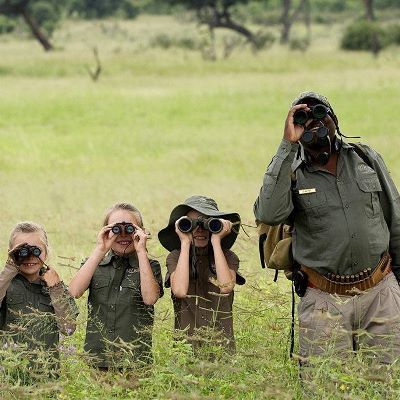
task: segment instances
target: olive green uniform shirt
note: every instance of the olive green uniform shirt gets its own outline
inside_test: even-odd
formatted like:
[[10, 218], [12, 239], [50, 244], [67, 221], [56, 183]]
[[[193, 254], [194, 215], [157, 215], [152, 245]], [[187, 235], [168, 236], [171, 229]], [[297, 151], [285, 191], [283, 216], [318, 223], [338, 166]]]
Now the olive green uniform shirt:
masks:
[[[373, 170], [360, 158], [351, 145], [344, 143], [339, 152], [336, 176], [317, 166], [305, 164], [301, 158], [294, 159], [300, 145], [282, 140], [277, 152], [267, 169], [261, 190], [254, 206], [256, 219], [269, 225], [276, 225], [285, 221], [292, 214], [294, 221], [293, 244], [293, 256], [298, 263], [308, 266], [325, 275], [329, 272], [344, 275], [355, 274], [366, 268], [372, 268], [377, 265], [382, 253], [389, 249], [392, 260], [392, 268], [398, 280], [400, 279], [400, 201], [399, 194], [381, 156], [372, 149], [367, 147], [367, 157], [372, 162]], [[292, 183], [291, 176], [293, 170], [297, 179]]]
[[14, 266], [6, 265], [0, 276], [0, 300], [2, 300], [0, 310], [0, 330], [5, 341], [11, 340], [16, 343], [27, 343], [29, 349], [41, 348], [47, 350], [55, 350], [59, 342], [59, 332], [69, 336], [75, 329], [75, 321], [78, 314], [78, 310], [75, 301], [63, 283], [50, 288], [41, 280], [30, 282], [18, 272]]
[[[128, 257], [119, 257], [110, 251], [96, 269], [89, 286], [88, 307], [88, 318], [85, 344], [85, 348], [93, 358], [93, 364], [101, 368], [114, 367], [119, 368], [137, 360], [147, 362], [151, 361], [152, 329], [154, 317], [154, 306], [144, 304], [141, 293], [139, 265], [136, 255], [132, 255]], [[154, 260], [149, 260], [153, 274], [160, 287], [160, 298], [163, 294], [162, 281], [160, 264]]]
[[[175, 318], [175, 329], [182, 330], [187, 330], [189, 337], [194, 335], [197, 329], [202, 328], [212, 328], [218, 332], [223, 332], [223, 342], [227, 347], [234, 348], [234, 341], [232, 308], [234, 296], [233, 291], [228, 294], [221, 294], [219, 287], [215, 285], [217, 279], [215, 265], [212, 265], [212, 261], [208, 254], [208, 249], [200, 249], [196, 248], [196, 261], [197, 279], [190, 277], [187, 295], [185, 298], [176, 298], [171, 291], [174, 308]], [[166, 278], [166, 286], [170, 287], [170, 275], [175, 271], [181, 250], [174, 250], [168, 256], [166, 262], [168, 272]], [[230, 250], [224, 250], [224, 252], [229, 268], [237, 272], [239, 265], [239, 260], [235, 253]], [[196, 346], [200, 344], [200, 340], [193, 339], [192, 336], [191, 343]]]

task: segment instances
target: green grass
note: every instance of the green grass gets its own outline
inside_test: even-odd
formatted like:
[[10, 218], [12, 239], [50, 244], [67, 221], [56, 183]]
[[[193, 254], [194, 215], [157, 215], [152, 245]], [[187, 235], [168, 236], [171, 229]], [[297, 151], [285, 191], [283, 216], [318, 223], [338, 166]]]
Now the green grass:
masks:
[[[173, 35], [196, 34], [196, 26], [163, 17], [144, 17], [132, 22], [66, 22], [55, 37], [57, 51], [46, 55], [35, 42], [0, 36], [0, 132], [2, 151], [0, 162], [1, 197], [0, 202], [0, 243], [5, 261], [9, 232], [17, 221], [28, 219], [43, 223], [47, 228], [52, 246], [52, 263], [68, 283], [76, 266], [92, 249], [106, 208], [120, 199], [132, 202], [143, 212], [145, 224], [153, 235], [148, 250], [164, 267], [166, 252], [157, 241], [157, 231], [166, 225], [171, 209], [191, 194], [206, 194], [215, 198], [222, 209], [239, 211], [245, 223], [253, 224], [252, 206], [262, 181], [263, 174], [282, 137], [284, 121], [291, 101], [300, 91], [314, 89], [327, 95], [336, 111], [344, 134], [359, 136], [382, 153], [396, 183], [400, 184], [398, 153], [399, 146], [397, 105], [400, 86], [400, 56], [397, 48], [388, 49], [376, 59], [365, 53], [345, 53], [338, 50], [338, 39], [343, 26], [315, 27], [315, 40], [307, 53], [291, 52], [277, 45], [254, 56], [248, 49], [237, 50], [230, 59], [213, 62], [204, 61], [198, 52], [173, 49], [166, 51], [149, 47], [149, 36], [166, 31]], [[64, 359], [59, 383], [40, 387], [0, 386], [4, 397], [52, 396], [62, 399], [109, 398], [227, 399], [302, 398], [296, 363], [287, 357], [290, 316], [290, 288], [282, 277], [277, 284], [272, 282], [272, 273], [259, 269], [256, 229], [247, 228], [249, 239], [242, 232], [234, 248], [241, 260], [241, 270], [248, 280], [246, 286], [235, 288], [235, 327], [238, 351], [235, 356], [209, 361], [190, 358], [186, 346], [172, 346], [172, 306], [169, 289], [156, 306], [157, 315], [154, 334], [155, 364], [151, 375], [130, 377], [108, 374], [95, 376], [78, 355]], [[391, 385], [381, 382], [368, 365], [356, 359], [343, 367], [331, 356], [318, 368], [317, 387], [312, 391], [314, 398], [395, 398], [400, 384], [400, 377], [394, 373]], [[91, 47], [98, 46], [104, 70], [97, 84], [91, 81], [84, 67], [93, 64]], [[80, 300], [81, 314], [78, 332], [67, 341], [81, 349], [85, 327], [85, 300]]]

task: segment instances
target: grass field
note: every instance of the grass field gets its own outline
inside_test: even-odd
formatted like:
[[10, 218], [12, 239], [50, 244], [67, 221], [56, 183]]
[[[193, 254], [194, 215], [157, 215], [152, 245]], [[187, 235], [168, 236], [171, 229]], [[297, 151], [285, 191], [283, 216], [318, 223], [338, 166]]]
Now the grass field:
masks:
[[[179, 49], [163, 50], [149, 47], [149, 36], [166, 31], [174, 35], [196, 35], [196, 26], [164, 17], [142, 17], [132, 22], [66, 22], [55, 35], [57, 51], [45, 54], [34, 41], [0, 36], [0, 135], [1, 139], [0, 178], [1, 187], [0, 242], [5, 262], [9, 232], [17, 221], [29, 219], [42, 223], [47, 228], [52, 246], [51, 262], [68, 282], [83, 257], [88, 255], [93, 247], [106, 208], [118, 200], [131, 201], [142, 211], [146, 226], [153, 235], [148, 250], [164, 267], [166, 252], [157, 241], [157, 232], [166, 225], [171, 209], [191, 194], [207, 194], [216, 199], [221, 209], [238, 211], [246, 224], [254, 225], [252, 207], [262, 181], [263, 174], [282, 137], [284, 120], [291, 100], [301, 91], [312, 89], [327, 95], [337, 113], [343, 133], [360, 137], [383, 155], [396, 183], [400, 185], [399, 134], [400, 53], [398, 47], [385, 50], [377, 59], [366, 53], [345, 53], [337, 49], [342, 26], [314, 27], [315, 40], [306, 53], [292, 52], [278, 45], [254, 55], [247, 49], [237, 50], [230, 59], [214, 62], [204, 61], [199, 52]], [[277, 284], [272, 282], [272, 273], [259, 268], [256, 229], [246, 228], [250, 238], [242, 232], [234, 248], [241, 260], [241, 270], [248, 280], [245, 286], [235, 288], [235, 327], [238, 351], [235, 356], [210, 361], [192, 358], [186, 346], [172, 347], [172, 306], [169, 289], [157, 304], [154, 338], [155, 365], [150, 375], [127, 376], [109, 373], [97, 377], [79, 357], [85, 330], [85, 299], [80, 300], [81, 315], [78, 332], [66, 342], [77, 347], [78, 354], [64, 357], [60, 382], [37, 387], [12, 386], [0, 382], [1, 398], [20, 398], [32, 396], [66, 399], [108, 398], [167, 399], [226, 399], [303, 398], [296, 362], [287, 358], [290, 317], [290, 287], [282, 277]], [[395, 367], [390, 384], [359, 358], [343, 365], [332, 355], [318, 366], [316, 385], [307, 397], [355, 399], [396, 398], [400, 385], [400, 377]], [[93, 65], [92, 46], [98, 47], [104, 70], [97, 83], [91, 81], [84, 66]]]

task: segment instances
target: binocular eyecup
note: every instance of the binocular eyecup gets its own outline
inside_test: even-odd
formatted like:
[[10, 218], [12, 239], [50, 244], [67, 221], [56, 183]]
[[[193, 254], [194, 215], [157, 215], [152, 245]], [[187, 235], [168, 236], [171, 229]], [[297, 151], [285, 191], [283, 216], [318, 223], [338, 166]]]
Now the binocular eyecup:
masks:
[[16, 264], [19, 265], [23, 262], [22, 261], [32, 255], [35, 257], [39, 258], [42, 252], [42, 251], [39, 247], [35, 246], [28, 245], [24, 245], [14, 251], [13, 254]]
[[301, 142], [306, 145], [310, 145], [314, 143], [319, 145], [322, 146], [329, 144], [328, 140], [329, 132], [326, 126], [323, 125], [319, 127], [318, 128], [315, 133], [313, 131], [309, 130], [305, 130], [301, 138]]
[[211, 217], [206, 219], [200, 218], [196, 219], [192, 219], [188, 217], [184, 217], [179, 220], [178, 224], [178, 228], [181, 232], [186, 233], [192, 232], [194, 230], [198, 227], [203, 228], [201, 229], [207, 230], [214, 234], [221, 232], [223, 228], [223, 224], [220, 219]]
[[128, 234], [133, 234], [136, 230], [135, 226], [131, 223], [121, 222], [122, 223], [118, 223], [113, 226], [112, 225], [111, 231], [116, 235], [123, 233]]
[[328, 115], [329, 111], [329, 108], [322, 104], [317, 104], [313, 106], [309, 106], [310, 110], [311, 111], [307, 111], [303, 109], [300, 109], [295, 112], [293, 116], [293, 120], [295, 124], [300, 125], [304, 125], [309, 119], [320, 120], [324, 118]]

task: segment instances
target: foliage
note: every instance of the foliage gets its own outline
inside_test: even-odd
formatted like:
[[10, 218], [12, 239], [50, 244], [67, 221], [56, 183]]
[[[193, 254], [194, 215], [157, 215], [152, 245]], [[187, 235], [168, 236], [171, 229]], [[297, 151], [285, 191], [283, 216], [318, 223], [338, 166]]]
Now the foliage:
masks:
[[133, 0], [71, 0], [68, 7], [70, 13], [76, 13], [82, 17], [90, 19], [101, 18], [105, 18], [111, 16], [118, 16], [133, 19], [139, 14], [139, 9]]
[[387, 46], [387, 40], [385, 30], [375, 23], [368, 21], [358, 21], [348, 26], [341, 40], [341, 48], [347, 50], [361, 50], [378, 52]]
[[16, 25], [16, 23], [14, 19], [7, 17], [3, 15], [0, 15], [0, 35], [3, 34], [11, 33], [15, 29]]
[[61, 11], [56, 2], [42, 0], [31, 2], [30, 7], [33, 16], [38, 24], [46, 31], [50, 37], [54, 31], [57, 27], [59, 23], [61, 16]]
[[391, 24], [386, 27], [387, 37], [388, 43], [391, 44], [400, 45], [400, 24], [396, 24], [394, 23], [392, 24]]

